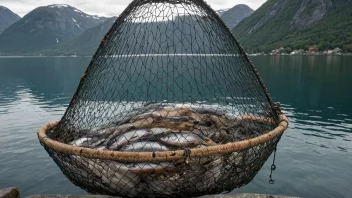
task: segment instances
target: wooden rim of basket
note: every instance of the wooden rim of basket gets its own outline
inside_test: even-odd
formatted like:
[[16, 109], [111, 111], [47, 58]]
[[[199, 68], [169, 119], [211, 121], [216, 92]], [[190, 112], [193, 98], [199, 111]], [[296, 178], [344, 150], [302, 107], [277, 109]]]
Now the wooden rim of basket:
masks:
[[[65, 144], [51, 139], [47, 137], [46, 132], [56, 126], [60, 122], [58, 121], [48, 124], [39, 129], [38, 133], [38, 137], [41, 143], [54, 150], [60, 153], [64, 153], [64, 154], [81, 156], [86, 158], [93, 159], [109, 160], [132, 163], [151, 162], [168, 162], [177, 160], [186, 159], [185, 153], [189, 153], [183, 150], [156, 152], [128, 152], [114, 151], [100, 150], [78, 147]], [[280, 114], [279, 117], [280, 123], [275, 129], [263, 135], [251, 139], [235, 142], [201, 148], [190, 149], [190, 154], [186, 157], [204, 157], [229, 153], [243, 150], [266, 142], [278, 136], [283, 134], [288, 127], [289, 122], [287, 118], [284, 114]], [[251, 116], [245, 116], [241, 118], [250, 119], [254, 121], [269, 123], [273, 123], [273, 119], [268, 119]]]

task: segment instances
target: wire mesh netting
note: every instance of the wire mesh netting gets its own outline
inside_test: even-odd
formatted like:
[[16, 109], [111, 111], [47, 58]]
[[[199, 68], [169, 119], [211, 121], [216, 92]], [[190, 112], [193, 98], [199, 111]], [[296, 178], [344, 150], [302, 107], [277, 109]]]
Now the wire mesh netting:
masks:
[[139, 152], [150, 152], [154, 157], [159, 152], [184, 150], [185, 158], [180, 160], [168, 160], [156, 162], [145, 159], [138, 162], [97, 159], [62, 153], [43, 144], [50, 155], [70, 181], [93, 194], [104, 194], [131, 197], [163, 197], [194, 196], [224, 192], [245, 185], [251, 181], [275, 148], [279, 137], [241, 151], [190, 158], [192, 149], [206, 148], [254, 138], [273, 130], [279, 124], [277, 112], [257, 72], [245, 53], [218, 15], [202, 0], [134, 0], [119, 17], [105, 37], [82, 78], [78, 88], [65, 114], [57, 126], [47, 131], [49, 138], [67, 145], [104, 151]]

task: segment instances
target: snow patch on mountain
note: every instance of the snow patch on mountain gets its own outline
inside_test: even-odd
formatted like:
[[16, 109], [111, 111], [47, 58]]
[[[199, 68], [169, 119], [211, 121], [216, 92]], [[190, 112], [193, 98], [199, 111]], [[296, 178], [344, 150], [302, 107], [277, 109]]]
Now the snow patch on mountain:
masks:
[[47, 7], [54, 8], [59, 8], [70, 7], [72, 7], [66, 4], [52, 4], [54, 5], [50, 5]]

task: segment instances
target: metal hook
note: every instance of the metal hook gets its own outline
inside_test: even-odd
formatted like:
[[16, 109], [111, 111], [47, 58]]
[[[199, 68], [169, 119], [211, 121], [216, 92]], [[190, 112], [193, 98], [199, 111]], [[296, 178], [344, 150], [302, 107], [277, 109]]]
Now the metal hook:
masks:
[[274, 171], [275, 171], [277, 167], [276, 167], [275, 163], [276, 157], [277, 146], [276, 144], [274, 151], [273, 164], [271, 166], [271, 172], [269, 177], [270, 177], [269, 183], [272, 184], [276, 183], [274, 182], [276, 181], [272, 179], [273, 170]]

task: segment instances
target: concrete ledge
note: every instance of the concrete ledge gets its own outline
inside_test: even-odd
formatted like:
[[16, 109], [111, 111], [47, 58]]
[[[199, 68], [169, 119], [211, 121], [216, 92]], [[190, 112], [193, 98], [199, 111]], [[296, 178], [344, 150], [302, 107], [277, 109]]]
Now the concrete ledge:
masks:
[[26, 197], [27, 198], [118, 198], [113, 196], [96, 195], [35, 195]]
[[4, 189], [0, 189], [0, 198], [20, 198], [20, 194], [18, 190], [19, 189], [13, 188], [8, 188]]
[[[298, 198], [298, 197], [278, 196], [274, 195], [256, 194], [229, 194], [223, 195], [225, 194], [222, 194], [218, 195], [209, 195], [198, 198]], [[99, 195], [35, 195], [26, 197], [27, 198], [116, 198], [118, 197]], [[0, 189], [0, 198], [20, 198], [20, 192], [15, 188], [9, 188], [5, 189]]]
[[220, 195], [209, 195], [201, 197], [199, 198], [299, 198], [297, 197], [281, 196], [274, 195], [260, 194], [248, 194], [245, 193], [241, 194], [236, 194], [230, 195], [232, 194]]
[[[257, 194], [234, 194], [232, 195], [209, 195], [201, 197], [199, 198], [294, 198], [296, 197], [278, 196], [273, 195]], [[115, 197], [110, 196], [94, 195], [36, 195], [27, 197], [28, 198], [117, 198]]]

